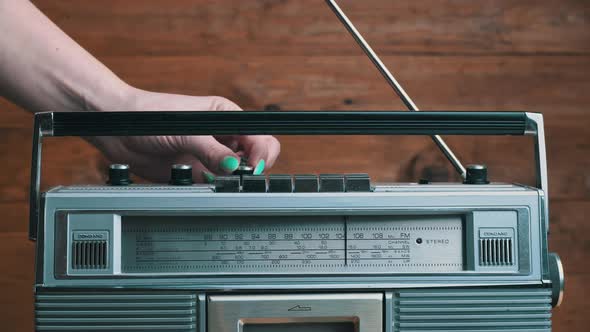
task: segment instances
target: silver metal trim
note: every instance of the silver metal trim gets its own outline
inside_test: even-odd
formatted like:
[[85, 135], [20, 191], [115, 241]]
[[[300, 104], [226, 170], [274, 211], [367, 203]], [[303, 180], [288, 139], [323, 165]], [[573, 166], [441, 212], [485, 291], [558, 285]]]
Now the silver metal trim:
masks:
[[53, 136], [53, 113], [37, 113], [34, 118], [32, 155], [31, 172], [31, 178], [30, 199], [31, 201], [29, 215], [29, 240], [36, 240], [40, 220], [41, 208], [40, 184], [41, 180], [42, 144], [42, 140], [43, 136]]
[[526, 124], [525, 135], [535, 135], [535, 158], [536, 180], [536, 187], [543, 191], [545, 200], [544, 211], [545, 225], [548, 232], [549, 230], [549, 203], [548, 174], [545, 135], [543, 115], [539, 113], [535, 113], [525, 112], [526, 120]]
[[114, 214], [113, 217], [112, 242], [112, 264], [113, 274], [117, 275], [121, 274], [121, 251], [122, 253], [121, 244], [122, 246], [121, 239], [121, 215], [117, 214]]
[[538, 113], [525, 112], [526, 119], [525, 124], [525, 128], [524, 135], [536, 135], [537, 133], [538, 126], [537, 122], [540, 118], [542, 122], [542, 114]]
[[39, 125], [40, 133], [44, 136], [53, 136], [54, 132], [53, 123], [53, 112], [43, 112], [41, 113], [37, 113], [36, 115], [39, 119]]
[[[342, 10], [336, 2], [335, 0], [326, 0], [326, 2], [340, 21], [346, 28], [353, 38], [372, 62], [387, 82], [392, 88], [410, 111], [419, 111], [419, 109], [385, 65]], [[466, 170], [465, 168], [445, 142], [439, 135], [434, 135], [430, 137], [464, 180], [466, 177]]]
[[197, 331], [200, 332], [207, 332], [207, 295], [204, 293], [199, 293], [197, 296], [197, 317], [198, 327]]
[[469, 168], [475, 170], [482, 170], [486, 168], [484, 165], [478, 164], [471, 164], [466, 166]]
[[127, 170], [129, 169], [129, 165], [127, 164], [111, 164], [109, 167], [110, 169], [115, 170]]
[[394, 304], [393, 299], [394, 297], [393, 292], [389, 291], [384, 293], [384, 332], [392, 332], [393, 328], [393, 311], [397, 308], [394, 308]]
[[192, 170], [192, 166], [191, 165], [183, 164], [175, 164], [170, 168], [177, 170]]

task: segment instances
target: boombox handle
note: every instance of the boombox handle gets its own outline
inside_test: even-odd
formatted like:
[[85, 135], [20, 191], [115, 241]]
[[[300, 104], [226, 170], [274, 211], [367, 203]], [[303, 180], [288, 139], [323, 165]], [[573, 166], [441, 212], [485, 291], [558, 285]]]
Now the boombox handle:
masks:
[[42, 221], [40, 192], [42, 140], [45, 137], [82, 136], [138, 136], [161, 135], [319, 135], [535, 135], [536, 186], [545, 194], [544, 216], [546, 227], [548, 223], [548, 188], [545, 141], [543, 118], [540, 113], [516, 112], [337, 112], [326, 111], [286, 112], [159, 112], [44, 112], [35, 114], [33, 141], [30, 192], [30, 213], [29, 236], [31, 240], [36, 240], [38, 225]]

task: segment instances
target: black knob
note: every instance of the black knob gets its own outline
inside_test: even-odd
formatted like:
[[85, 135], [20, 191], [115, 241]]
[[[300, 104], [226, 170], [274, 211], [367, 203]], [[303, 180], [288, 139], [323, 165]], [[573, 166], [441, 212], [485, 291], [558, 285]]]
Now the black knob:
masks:
[[467, 167], [466, 178], [464, 182], [466, 184], [489, 184], [487, 176], [487, 167], [484, 165], [474, 164], [476, 165], [468, 165]]
[[109, 168], [109, 178], [107, 183], [111, 185], [116, 186], [128, 185], [132, 183], [129, 173], [129, 165], [125, 164], [111, 164]]
[[242, 184], [244, 175], [253, 175], [254, 171], [254, 167], [248, 165], [247, 160], [246, 158], [242, 158], [238, 167], [231, 175], [235, 175], [239, 176], [240, 182], [240, 184]]
[[242, 158], [238, 167], [232, 174], [233, 175], [240, 175], [238, 176], [247, 175], [252, 175], [254, 171], [254, 167], [251, 166], [247, 164], [247, 159], [243, 158]]
[[192, 166], [184, 164], [174, 164], [171, 169], [171, 173], [170, 184], [175, 185], [189, 185], [193, 184], [192, 173]]

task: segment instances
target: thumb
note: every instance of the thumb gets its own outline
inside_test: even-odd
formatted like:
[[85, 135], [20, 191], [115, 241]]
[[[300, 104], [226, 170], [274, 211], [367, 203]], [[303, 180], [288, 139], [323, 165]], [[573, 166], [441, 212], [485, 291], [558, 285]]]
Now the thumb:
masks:
[[179, 136], [179, 145], [177, 148], [182, 152], [196, 156], [207, 169], [216, 174], [227, 174], [231, 173], [237, 169], [240, 163], [240, 157], [230, 149], [211, 136]]

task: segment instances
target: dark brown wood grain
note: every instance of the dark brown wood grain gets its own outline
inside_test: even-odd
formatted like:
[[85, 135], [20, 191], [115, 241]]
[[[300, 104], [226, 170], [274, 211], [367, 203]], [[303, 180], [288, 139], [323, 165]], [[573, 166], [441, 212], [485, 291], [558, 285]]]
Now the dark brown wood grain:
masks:
[[[38, 0], [34, 2], [63, 28], [93, 52], [102, 55], [304, 55], [352, 55], [361, 53], [324, 2], [316, 0], [262, 1], [218, 0], [172, 0], [165, 3], [156, 0], [142, 1], [141, 5], [126, 0], [90, 1], [64, 1]], [[393, 1], [372, 0], [364, 1], [342, 0], [340, 5], [381, 54], [420, 53], [448, 54], [453, 53], [487, 54], [492, 53], [537, 53], [586, 54], [590, 51], [589, 6], [584, 0], [553, 1], [549, 0], [496, 0], [476, 1], [454, 0]]]
[[[554, 311], [554, 331], [585, 331], [590, 323], [590, 311], [586, 304], [590, 274], [590, 227], [586, 219], [590, 212], [590, 56], [590, 3], [585, 0], [483, 0], [362, 1], [340, 0], [342, 6], [422, 110], [521, 110], [543, 112], [546, 121], [551, 203], [550, 249], [561, 254], [567, 275], [566, 296], [563, 306]], [[134, 1], [122, 0], [34, 0], [35, 4], [63, 29], [128, 83], [147, 90], [197, 95], [223, 95], [246, 109], [319, 110], [404, 110], [403, 106], [322, 1], [312, 0], [207, 1], [203, 0]], [[33, 327], [33, 303], [32, 298], [34, 246], [26, 237], [32, 116], [0, 97], [0, 208], [3, 213], [0, 225], [0, 252], [3, 256], [0, 271], [0, 321], [5, 331], [31, 331]], [[457, 180], [456, 174], [427, 137], [297, 137], [281, 136], [282, 153], [272, 173], [368, 172], [375, 181], [414, 181], [423, 176], [438, 180]], [[463, 162], [488, 164], [492, 180], [533, 183], [532, 142], [528, 137], [444, 137]], [[43, 187], [63, 184], [104, 182], [107, 162], [101, 153], [80, 138], [47, 140], [44, 149]]]
[[[285, 110], [349, 109], [358, 110], [404, 110], [404, 106], [365, 56], [236, 56], [218, 57], [214, 56], [178, 57], [106, 57], [102, 58], [108, 66], [128, 82], [138, 87], [151, 90], [162, 90], [179, 93], [221, 95], [234, 100], [245, 109], [262, 109], [265, 105], [274, 104]], [[590, 86], [586, 73], [590, 70], [590, 56], [539, 56], [533, 57], [511, 56], [386, 56], [382, 59], [391, 69], [420, 108], [424, 110], [521, 110], [541, 112], [587, 111], [579, 106], [590, 101], [587, 92]]]

